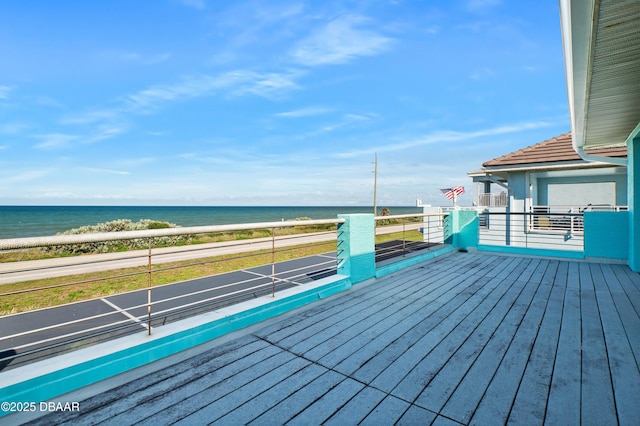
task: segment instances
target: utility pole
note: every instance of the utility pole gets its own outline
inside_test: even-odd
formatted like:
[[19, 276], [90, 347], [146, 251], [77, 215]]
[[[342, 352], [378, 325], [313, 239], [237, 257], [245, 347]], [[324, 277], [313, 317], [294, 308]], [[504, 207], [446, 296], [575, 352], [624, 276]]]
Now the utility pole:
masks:
[[375, 153], [374, 170], [374, 185], [373, 204], [373, 208], [374, 218], [377, 214], [377, 172], [378, 166], [377, 153]]

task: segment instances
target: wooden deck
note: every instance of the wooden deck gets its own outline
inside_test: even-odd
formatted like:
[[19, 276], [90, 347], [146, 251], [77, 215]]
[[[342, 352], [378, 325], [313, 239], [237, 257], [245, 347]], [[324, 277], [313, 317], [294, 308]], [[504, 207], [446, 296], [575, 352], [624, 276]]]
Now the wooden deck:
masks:
[[375, 281], [275, 320], [194, 357], [81, 402], [80, 414], [49, 415], [36, 421], [45, 424], [58, 424], [66, 420], [74, 424], [210, 424], [437, 424], [554, 424], [637, 425], [640, 418], [640, 276], [626, 266], [473, 253], [454, 253]]

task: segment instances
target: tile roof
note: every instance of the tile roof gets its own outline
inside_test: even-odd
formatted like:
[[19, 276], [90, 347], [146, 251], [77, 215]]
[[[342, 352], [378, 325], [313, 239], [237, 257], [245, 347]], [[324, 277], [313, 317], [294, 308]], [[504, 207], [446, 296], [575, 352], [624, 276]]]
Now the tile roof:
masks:
[[[569, 132], [558, 136], [488, 161], [482, 164], [485, 167], [532, 164], [545, 163], [552, 163], [568, 161], [583, 161], [574, 150], [572, 146], [572, 134]], [[627, 147], [614, 147], [612, 148], [603, 148], [586, 151], [587, 153], [610, 157], [627, 157]]]

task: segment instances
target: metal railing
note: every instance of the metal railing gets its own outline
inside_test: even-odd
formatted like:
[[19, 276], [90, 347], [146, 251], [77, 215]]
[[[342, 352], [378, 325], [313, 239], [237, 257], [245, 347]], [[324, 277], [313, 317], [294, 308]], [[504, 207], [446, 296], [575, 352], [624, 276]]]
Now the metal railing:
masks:
[[[0, 319], [3, 332], [0, 336], [0, 370], [12, 362], [13, 367], [131, 333], [142, 328], [150, 335], [155, 328], [174, 321], [265, 295], [275, 296], [276, 292], [305, 284], [336, 273], [337, 224], [343, 223], [344, 219], [327, 219], [179, 228], [0, 240], [0, 251], [17, 250], [108, 241], [145, 240], [148, 249], [125, 252], [21, 262], [7, 262], [0, 264], [0, 307], [5, 313]], [[249, 233], [260, 229], [265, 237], [186, 246], [154, 247], [154, 239], [167, 236], [186, 235], [193, 236]], [[11, 315], [11, 304], [19, 298], [49, 301], [59, 297], [66, 302], [58, 306]], [[69, 304], [65, 298], [75, 293], [81, 301]]]
[[376, 262], [392, 261], [398, 257], [404, 257], [412, 253], [442, 245], [448, 235], [448, 226], [445, 220], [447, 213], [413, 215], [375, 216], [376, 228], [376, 245], [375, 252]]
[[493, 212], [485, 211], [479, 213], [479, 244], [485, 245], [523, 247], [545, 249], [555, 249], [577, 251], [584, 251], [584, 217], [582, 212], [567, 211], [560, 212], [547, 209], [533, 209], [528, 212], [517, 213], [513, 212]]
[[478, 194], [477, 199], [477, 206], [482, 207], [503, 207], [507, 206], [508, 197], [506, 192], [502, 192], [498, 193], [484, 193]]

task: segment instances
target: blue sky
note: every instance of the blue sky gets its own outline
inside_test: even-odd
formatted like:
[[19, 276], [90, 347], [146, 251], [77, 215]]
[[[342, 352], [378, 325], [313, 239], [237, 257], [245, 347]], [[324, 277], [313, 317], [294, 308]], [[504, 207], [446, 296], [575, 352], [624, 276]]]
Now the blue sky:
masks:
[[0, 2], [0, 204], [105, 205], [371, 205], [373, 201], [373, 159], [378, 156], [378, 205], [413, 205], [417, 197], [436, 206], [450, 204], [437, 189], [462, 184], [468, 189], [459, 202], [470, 205], [471, 181], [465, 173], [479, 168], [482, 162], [568, 131], [569, 127], [557, 0], [547, 0], [241, 1], [185, 0], [95, 1], [28, 1]]

